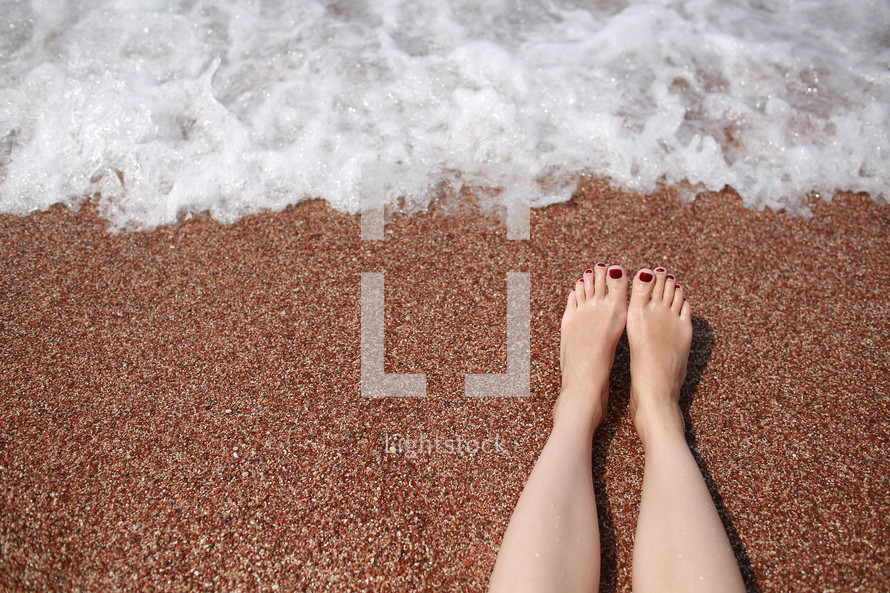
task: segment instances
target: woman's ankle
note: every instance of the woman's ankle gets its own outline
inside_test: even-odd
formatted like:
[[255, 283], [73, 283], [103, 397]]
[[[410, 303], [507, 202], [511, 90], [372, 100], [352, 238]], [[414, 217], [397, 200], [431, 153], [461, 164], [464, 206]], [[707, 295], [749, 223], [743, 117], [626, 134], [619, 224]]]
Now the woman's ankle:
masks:
[[638, 398], [637, 403], [643, 399], [646, 403], [638, 403], [635, 410], [634, 419], [634, 424], [645, 450], [651, 447], [681, 440], [685, 442], [685, 422], [681, 411], [677, 403], [651, 398], [646, 399]]
[[[603, 407], [603, 403], [608, 400], [605, 396], [593, 397], [587, 394], [575, 393], [568, 393], [563, 389], [553, 411], [553, 428], [565, 429], [573, 431], [583, 431], [592, 435], [601, 423], [606, 411]], [[606, 384], [602, 389], [608, 391], [608, 385]]]

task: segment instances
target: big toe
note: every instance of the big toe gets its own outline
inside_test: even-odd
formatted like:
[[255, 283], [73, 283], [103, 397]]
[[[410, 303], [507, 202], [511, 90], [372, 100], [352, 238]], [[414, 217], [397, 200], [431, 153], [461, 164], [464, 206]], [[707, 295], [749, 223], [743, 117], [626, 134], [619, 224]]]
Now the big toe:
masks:
[[626, 299], [628, 283], [628, 278], [626, 273], [621, 266], [615, 265], [609, 268], [606, 277], [606, 283], [608, 290], [608, 298], [618, 301], [623, 305], [626, 304]]
[[655, 285], [654, 280], [655, 276], [652, 270], [645, 268], [637, 272], [633, 282], [633, 286], [631, 298], [631, 306], [643, 306], [649, 302]]

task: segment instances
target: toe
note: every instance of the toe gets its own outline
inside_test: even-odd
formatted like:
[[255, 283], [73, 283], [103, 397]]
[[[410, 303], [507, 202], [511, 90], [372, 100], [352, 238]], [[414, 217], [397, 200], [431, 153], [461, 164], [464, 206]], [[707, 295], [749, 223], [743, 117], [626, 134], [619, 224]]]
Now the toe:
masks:
[[683, 321], [687, 321], [691, 319], [691, 308], [688, 301], [684, 300], [681, 308], [680, 317]]
[[583, 273], [582, 278], [584, 282], [585, 290], [586, 297], [588, 300], [594, 297], [595, 293], [595, 283], [594, 270], [589, 268]]
[[596, 298], [599, 299], [604, 298], [606, 294], [606, 286], [607, 266], [603, 263], [597, 263], [594, 269], [595, 293]]
[[576, 293], [576, 290], [571, 290], [568, 296], [566, 307], [566, 311], [572, 311], [577, 308], [578, 304]]
[[685, 300], [685, 295], [682, 286], [676, 285], [673, 293], [673, 297], [672, 301], [671, 306], [672, 311], [678, 314], [681, 312], [682, 307]]
[[583, 303], [587, 300], [586, 288], [586, 284], [583, 275], [581, 276], [576, 283], [575, 288], [576, 298], [579, 305]]
[[648, 303], [654, 287], [654, 274], [648, 267], [638, 271], [633, 283], [631, 299], [631, 305], [643, 306]]
[[666, 277], [666, 269], [663, 267], [658, 267], [654, 269], [655, 281], [652, 293], [652, 299], [657, 302], [663, 302]]
[[675, 277], [671, 274], [666, 274], [664, 284], [664, 289], [663, 302], [666, 306], [671, 307], [674, 298], [674, 294], [676, 286], [676, 282]]
[[[627, 285], [628, 283], [627, 275], [621, 266], [616, 265], [609, 267], [606, 282], [608, 289], [608, 297], [617, 299], [626, 304]], [[604, 269], [604, 277], [606, 275]]]

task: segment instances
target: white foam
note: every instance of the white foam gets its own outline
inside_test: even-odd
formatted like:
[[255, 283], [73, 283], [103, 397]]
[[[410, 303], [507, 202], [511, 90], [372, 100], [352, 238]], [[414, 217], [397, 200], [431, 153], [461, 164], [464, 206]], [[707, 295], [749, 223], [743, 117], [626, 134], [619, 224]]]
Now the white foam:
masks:
[[23, 214], [61, 202], [76, 205], [93, 196], [116, 229], [147, 229], [205, 210], [223, 222], [319, 196], [341, 211], [358, 212], [362, 165], [373, 161], [408, 163], [422, 173], [413, 181], [394, 180], [389, 201], [407, 193], [409, 206], [422, 207], [441, 180], [458, 185], [490, 164], [507, 164], [537, 179], [531, 199], [534, 206], [569, 199], [578, 172], [609, 178], [618, 186], [648, 193], [664, 182], [717, 190], [730, 184], [750, 207], [786, 208], [801, 213], [806, 195], [815, 191], [828, 198], [837, 190], [862, 191], [884, 200], [890, 178], [890, 34], [890, 6], [886, 2], [691, 0], [641, 2], [384, 0], [308, 2], [231, 0], [134, 3], [90, 0], [69, 4], [46, 0], [0, 2], [0, 211]]

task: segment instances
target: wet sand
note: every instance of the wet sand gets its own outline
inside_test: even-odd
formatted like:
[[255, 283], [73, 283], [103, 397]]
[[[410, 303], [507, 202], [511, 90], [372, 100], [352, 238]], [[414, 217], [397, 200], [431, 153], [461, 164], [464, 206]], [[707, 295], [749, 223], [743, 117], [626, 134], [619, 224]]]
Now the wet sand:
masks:
[[[383, 242], [361, 242], [359, 218], [336, 213], [317, 200], [227, 226], [202, 218], [153, 232], [113, 235], [90, 206], [76, 213], [61, 207], [24, 218], [0, 216], [0, 588], [7, 590], [484, 591], [508, 517], [547, 435], [558, 384], [558, 324], [568, 289], [584, 269], [599, 261], [623, 264], [628, 270], [666, 265], [689, 291], [696, 333], [684, 404], [691, 442], [720, 509], [750, 590], [887, 590], [890, 586], [890, 405], [890, 297], [890, 209], [859, 195], [817, 205], [812, 219], [746, 210], [731, 193], [702, 195], [690, 207], [666, 194], [646, 198], [611, 190], [601, 182], [587, 182], [572, 202], [532, 212], [530, 241], [507, 241], [504, 226], [466, 207], [456, 213], [441, 205], [424, 214], [393, 217]], [[643, 453], [628, 416], [628, 356], [622, 340], [613, 374], [610, 413], [596, 437], [592, 455], [603, 539], [603, 591], [629, 591], [633, 533], [640, 500]], [[426, 399], [365, 399], [360, 396], [360, 273], [385, 272], [386, 372], [427, 373]], [[506, 371], [506, 273], [531, 273], [531, 397], [518, 399], [463, 398], [463, 375]], [[406, 434], [430, 443], [420, 454], [397, 446]]]

